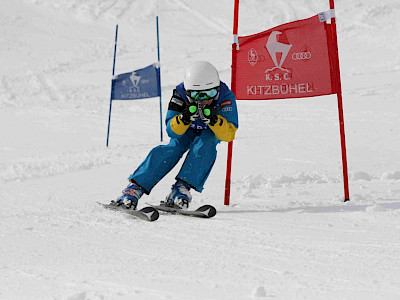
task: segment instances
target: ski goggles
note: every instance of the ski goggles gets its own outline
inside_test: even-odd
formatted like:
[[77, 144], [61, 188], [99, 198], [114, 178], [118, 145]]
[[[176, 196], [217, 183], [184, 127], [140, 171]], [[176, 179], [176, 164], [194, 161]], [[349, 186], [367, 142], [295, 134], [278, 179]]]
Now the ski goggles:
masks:
[[186, 91], [186, 95], [191, 99], [195, 101], [202, 102], [200, 101], [213, 99], [218, 95], [219, 89], [219, 87], [215, 88], [214, 88], [207, 90], [198, 90], [200, 91], [194, 90], [190, 90]]

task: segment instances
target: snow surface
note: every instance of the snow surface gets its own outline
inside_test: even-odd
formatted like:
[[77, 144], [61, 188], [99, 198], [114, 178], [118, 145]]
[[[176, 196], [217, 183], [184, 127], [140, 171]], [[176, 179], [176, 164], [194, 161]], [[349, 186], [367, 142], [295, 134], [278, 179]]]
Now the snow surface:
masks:
[[[127, 183], [127, 177], [159, 142], [158, 99], [114, 103], [109, 148], [105, 148], [115, 24], [120, 24], [116, 72], [123, 73], [154, 63], [157, 58], [155, 16], [159, 15], [160, 29], [163, 109], [164, 117], [173, 87], [181, 81], [185, 65], [193, 60], [209, 60], [219, 68], [222, 80], [230, 84], [233, 1], [143, 0], [1, 0], [0, 6], [0, 299], [63, 299], [67, 300], [140, 299], [400, 299], [400, 51], [399, 0], [336, 0], [350, 184], [351, 202], [344, 203], [336, 96], [332, 95], [310, 99], [250, 102], [238, 102], [240, 125], [234, 145], [231, 207], [223, 206], [224, 184], [227, 145], [219, 145], [219, 156], [202, 194], [193, 192], [193, 208], [209, 202], [220, 211], [215, 218], [207, 220], [167, 215], [152, 224], [102, 209], [95, 201], [107, 202], [117, 196]], [[252, 34], [286, 22], [309, 17], [330, 8], [327, 0], [270, 1], [243, 0], [240, 7], [239, 35]], [[178, 170], [179, 165], [140, 202], [157, 204], [167, 194]]]

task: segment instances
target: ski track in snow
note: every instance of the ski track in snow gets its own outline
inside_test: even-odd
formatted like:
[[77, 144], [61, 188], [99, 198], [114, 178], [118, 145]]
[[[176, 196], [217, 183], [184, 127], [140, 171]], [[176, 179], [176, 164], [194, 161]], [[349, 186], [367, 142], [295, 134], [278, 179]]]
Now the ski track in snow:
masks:
[[[118, 149], [112, 152], [107, 151], [102, 148], [100, 149], [94, 149], [84, 152], [68, 152], [52, 156], [42, 157], [36, 157], [28, 158], [18, 162], [0, 164], [0, 183], [15, 182], [22, 182], [26, 180], [52, 176], [66, 173], [99, 168], [106, 165], [133, 160], [134, 156], [132, 152], [132, 148], [128, 149], [124, 148]], [[143, 147], [145, 152], [147, 147]]]
[[[223, 81], [230, 83], [232, 1], [197, 1], [29, 0], [4, 0], [0, 6], [0, 125], [0, 299], [59, 299], [66, 300], [151, 299], [400, 299], [400, 245], [400, 117], [398, 108], [400, 63], [398, 35], [400, 6], [397, 0], [376, 3], [372, 1], [336, 1], [336, 9], [343, 90], [351, 201], [343, 204], [343, 194], [336, 98], [332, 96], [298, 100], [238, 102], [240, 125], [234, 147], [230, 207], [223, 206], [226, 157], [226, 143], [219, 144], [217, 161], [202, 194], [193, 192], [193, 209], [206, 203], [216, 206], [219, 214], [208, 220], [163, 214], [156, 222], [148, 223], [121, 213], [104, 210], [96, 202], [108, 203], [126, 186], [126, 179], [154, 146], [159, 144], [158, 99], [113, 103], [110, 148], [105, 148], [115, 23], [120, 25], [117, 59], [117, 74], [155, 62], [155, 15], [160, 19], [162, 95], [164, 118], [173, 87], [182, 80], [184, 66], [191, 60], [209, 60], [217, 66]], [[239, 35], [247, 35], [298, 19], [309, 17], [329, 8], [329, 1], [311, 0], [266, 2], [253, 0], [240, 3]], [[179, 169], [179, 165], [139, 202], [156, 204], [166, 196]]]

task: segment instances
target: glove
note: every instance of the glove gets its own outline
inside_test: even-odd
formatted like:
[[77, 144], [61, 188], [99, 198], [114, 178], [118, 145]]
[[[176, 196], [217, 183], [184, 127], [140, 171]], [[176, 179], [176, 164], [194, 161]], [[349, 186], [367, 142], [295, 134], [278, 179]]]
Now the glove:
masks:
[[189, 122], [195, 121], [199, 116], [199, 111], [197, 103], [190, 103], [185, 109], [181, 115], [180, 118], [185, 125], [187, 125], [191, 123]]
[[207, 105], [199, 109], [199, 114], [200, 118], [203, 123], [211, 125], [211, 126], [215, 125], [218, 120], [218, 116], [217, 115], [216, 110], [213, 106], [209, 105]]

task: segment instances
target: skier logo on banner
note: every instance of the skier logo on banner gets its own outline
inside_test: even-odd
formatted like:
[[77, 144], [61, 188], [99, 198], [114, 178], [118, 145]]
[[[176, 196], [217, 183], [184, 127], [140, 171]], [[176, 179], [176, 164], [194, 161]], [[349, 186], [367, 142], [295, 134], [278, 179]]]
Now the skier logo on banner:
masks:
[[258, 59], [258, 55], [256, 50], [253, 48], [251, 48], [248, 53], [248, 60], [251, 66], [253, 66], [257, 63]]
[[140, 80], [141, 78], [141, 76], [138, 76], [135, 71], [133, 71], [131, 77], [130, 75], [130, 80], [135, 88], [137, 88]]
[[[273, 31], [269, 37], [266, 44], [266, 47], [271, 57], [271, 58], [275, 65], [275, 68], [278, 68], [282, 70], [287, 71], [287, 70], [282, 68], [282, 66], [292, 46], [293, 45], [289, 44], [278, 41], [278, 35], [282, 35], [287, 41], [287, 36], [282, 34], [284, 33], [277, 31]], [[280, 56], [279, 63], [278, 60], [279, 54], [281, 54]]]
[[274, 68], [265, 70], [266, 76], [266, 81], [275, 80], [280, 80], [282, 78], [289, 81], [292, 77], [292, 72], [288, 69], [283, 68], [282, 66], [292, 46], [291, 44], [288, 44], [286, 35], [279, 31], [273, 31], [270, 35], [265, 46], [275, 66]]

